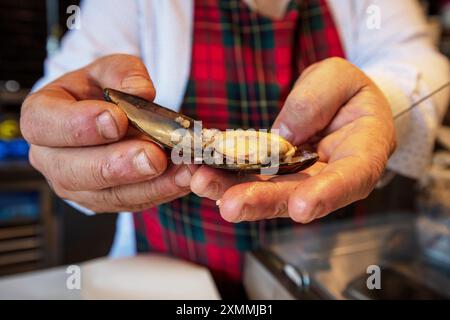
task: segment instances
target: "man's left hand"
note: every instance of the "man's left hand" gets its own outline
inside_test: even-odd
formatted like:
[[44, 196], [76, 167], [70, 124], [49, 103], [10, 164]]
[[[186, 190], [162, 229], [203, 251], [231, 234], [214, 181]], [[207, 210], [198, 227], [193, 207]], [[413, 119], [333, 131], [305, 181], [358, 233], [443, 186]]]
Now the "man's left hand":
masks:
[[353, 202], [367, 197], [374, 188], [381, 176], [389, 158], [396, 146], [394, 125], [390, 107], [386, 99], [374, 83], [359, 69], [345, 60], [338, 58], [330, 58], [308, 68], [300, 77], [287, 99], [284, 106], [274, 124], [273, 128], [279, 129], [281, 134], [295, 145], [314, 143], [321, 160], [303, 172], [284, 176], [268, 177], [256, 175], [239, 176], [204, 166], [197, 170], [191, 181], [191, 190], [200, 196], [220, 201], [220, 212], [224, 219], [231, 222], [250, 221], [280, 217], [289, 217], [298, 222], [306, 223], [326, 215]]

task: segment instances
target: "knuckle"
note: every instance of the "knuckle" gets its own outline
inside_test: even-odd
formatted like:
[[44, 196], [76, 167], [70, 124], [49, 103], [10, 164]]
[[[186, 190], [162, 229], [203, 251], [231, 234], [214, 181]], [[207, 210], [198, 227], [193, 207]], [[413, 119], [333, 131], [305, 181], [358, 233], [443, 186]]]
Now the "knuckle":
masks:
[[157, 182], [159, 181], [155, 181], [153, 182], [152, 182], [145, 184], [144, 189], [144, 194], [147, 200], [148, 199], [150, 200], [148, 201], [153, 201], [162, 197], [162, 188], [160, 183]]
[[307, 100], [303, 97], [296, 96], [292, 96], [288, 98], [287, 103], [287, 108], [294, 114], [301, 114], [306, 111], [308, 107], [306, 101]]
[[313, 118], [319, 123], [327, 124], [329, 120], [325, 111], [321, 104], [320, 104], [318, 99], [313, 93], [309, 92], [303, 92], [301, 96], [294, 96], [290, 97], [287, 105], [290, 111], [293, 116], [301, 116], [305, 115], [312, 114]]
[[61, 122], [61, 128], [60, 132], [62, 133], [64, 141], [66, 145], [77, 145], [84, 133], [89, 131], [90, 121], [84, 115], [84, 113], [80, 113], [79, 116], [66, 118], [65, 121]]
[[[270, 213], [267, 215], [269, 219], [280, 217], [284, 217], [288, 216], [288, 197], [279, 196], [283, 194], [283, 189], [279, 184], [275, 183], [271, 183], [272, 190], [269, 191], [273, 196], [269, 198], [273, 205], [270, 209]], [[255, 204], [256, 206], [261, 203], [265, 200], [257, 197]], [[265, 189], [262, 189], [261, 196], [267, 199], [267, 195]]]
[[373, 189], [375, 185], [372, 181], [372, 178], [370, 178], [366, 180], [368, 181], [362, 181], [360, 189], [359, 196], [352, 200], [356, 201], [365, 199], [369, 196]]
[[331, 57], [325, 60], [328, 63], [337, 65], [341, 66], [346, 65], [350, 65], [350, 63], [345, 59], [341, 57]]
[[300, 96], [301, 95], [296, 95], [289, 97], [288, 102], [287, 100], [287, 105], [290, 110], [292, 114], [299, 115], [306, 114], [304, 113], [310, 112], [311, 109], [315, 110], [320, 108], [319, 107], [317, 100], [311, 93], [305, 92]]
[[143, 62], [139, 57], [134, 55], [126, 54], [118, 53], [120, 54], [113, 54], [105, 56], [96, 61], [98, 65], [102, 65], [121, 64], [125, 62], [128, 66], [133, 66], [133, 68], [140, 69], [145, 68], [145, 66]]
[[384, 156], [374, 155], [371, 160], [372, 162], [372, 167], [370, 171], [371, 172], [370, 177], [373, 183], [376, 183], [384, 170], [386, 162]]
[[103, 198], [101, 194], [94, 191], [89, 191], [87, 192], [83, 192], [82, 195], [69, 194], [69, 196], [73, 196], [70, 200], [78, 204], [83, 207], [96, 213], [113, 212], [114, 210], [110, 207], [110, 203], [102, 201]]
[[[70, 190], [74, 189], [73, 181], [77, 180], [75, 172], [71, 168], [67, 166], [64, 160], [54, 156], [44, 150], [37, 150], [35, 146], [31, 145], [29, 153], [29, 160], [31, 165], [37, 170], [42, 173], [45, 178], [46, 178], [49, 185], [55, 192], [60, 198], [65, 198], [65, 194], [60, 193], [64, 190]], [[40, 153], [40, 155], [36, 157], [36, 153]]]
[[[365, 176], [364, 172], [359, 172], [359, 176], [357, 175], [354, 177], [349, 177], [339, 170], [335, 170], [328, 173], [336, 180], [336, 185], [341, 186], [342, 189], [340, 193], [340, 198], [341, 198], [339, 202], [346, 205], [351, 203], [355, 201], [358, 196], [364, 188], [361, 184], [362, 179], [361, 178]], [[326, 201], [321, 203], [326, 207], [326, 209], [330, 212], [336, 209], [327, 204]], [[357, 161], [361, 161], [360, 157]]]
[[372, 171], [372, 182], [376, 183], [382, 174], [386, 166], [386, 161], [385, 159], [378, 156], [374, 156], [372, 161], [373, 161], [374, 166], [373, 164], [374, 169]]
[[[360, 73], [359, 69], [347, 60], [341, 57], [332, 57], [330, 58], [325, 60], [325, 63], [329, 64], [332, 67], [343, 72], [346, 71], [351, 70], [352, 72], [356, 72]], [[347, 74], [347, 72], [346, 72], [342, 74]]]
[[63, 157], [57, 155], [53, 155], [49, 154], [46, 159], [47, 167], [46, 172], [49, 172], [46, 176], [49, 181], [58, 186], [68, 191], [78, 191], [82, 190], [81, 183], [84, 180], [80, 176], [80, 171], [75, 167], [74, 163]]
[[128, 60], [132, 59], [141, 60], [135, 56], [130, 54], [120, 53], [115, 53], [113, 54], [107, 55], [100, 59], [99, 59], [100, 61], [114, 60], [123, 60], [121, 59]]
[[273, 210], [273, 215], [272, 213], [269, 217], [269, 219], [274, 218], [286, 216], [288, 213], [288, 204], [287, 200], [281, 200], [276, 206], [275, 210]]
[[140, 67], [144, 66], [144, 64], [141, 59], [137, 56], [136, 55], [124, 54], [118, 54], [114, 56], [116, 59], [125, 60], [131, 64], [132, 64], [136, 65]]
[[144, 65], [144, 64], [141, 59], [137, 56], [133, 55], [124, 55], [126, 59], [127, 59], [132, 63], [138, 65], [139, 67], [143, 67]]
[[90, 172], [95, 182], [99, 187], [104, 188], [121, 181], [126, 181], [133, 173], [133, 172], [128, 163], [128, 157], [125, 151], [117, 149], [111, 152], [109, 156], [96, 161], [92, 161], [92, 166]]
[[30, 145], [29, 156], [29, 161], [32, 166], [38, 171], [48, 180], [54, 182], [59, 175], [59, 163], [55, 162], [55, 158], [49, 153], [48, 148], [42, 147], [38, 147], [34, 145]]
[[68, 189], [76, 191], [82, 190], [82, 183], [84, 179], [82, 175], [80, 177], [80, 173], [79, 168], [76, 167], [73, 162], [61, 159], [57, 161], [59, 163], [60, 169], [60, 174], [58, 178], [60, 179], [64, 177], [64, 180], [68, 182], [67, 183]]
[[47, 180], [48, 183], [50, 187], [53, 191], [59, 198], [69, 200], [73, 200], [72, 198], [72, 194], [62, 187], [59, 183], [55, 183], [51, 180]]
[[102, 196], [102, 203], [106, 204], [110, 204], [113, 208], [121, 209], [125, 209], [131, 206], [131, 205], [127, 200], [119, 189], [115, 188], [109, 188], [104, 190], [104, 192], [101, 192]]
[[359, 191], [359, 196], [357, 200], [361, 200], [367, 198], [371, 193], [375, 187], [383, 173], [385, 166], [385, 162], [381, 156], [374, 155], [369, 158], [370, 165], [365, 168], [361, 170], [361, 178]]
[[384, 155], [383, 157], [379, 156], [374, 156], [372, 159], [373, 167], [369, 176], [370, 178], [371, 188], [373, 189], [378, 182], [384, 171], [386, 166], [386, 160], [384, 159]]
[[90, 171], [93, 179], [96, 185], [100, 187], [106, 187], [112, 181], [115, 174], [113, 167], [108, 160], [95, 161]]
[[73, 181], [77, 180], [74, 174], [73, 170], [70, 165], [68, 166], [66, 161], [60, 157], [51, 157], [48, 162], [52, 169], [50, 170], [49, 177], [50, 180], [57, 183], [64, 189], [71, 190], [75, 188]]
[[364, 72], [353, 64], [347, 60], [341, 57], [332, 57], [325, 60], [324, 59], [324, 63], [337, 70], [343, 75], [345, 75], [354, 80], [358, 79], [358, 81], [367, 85], [371, 83], [371, 82]]

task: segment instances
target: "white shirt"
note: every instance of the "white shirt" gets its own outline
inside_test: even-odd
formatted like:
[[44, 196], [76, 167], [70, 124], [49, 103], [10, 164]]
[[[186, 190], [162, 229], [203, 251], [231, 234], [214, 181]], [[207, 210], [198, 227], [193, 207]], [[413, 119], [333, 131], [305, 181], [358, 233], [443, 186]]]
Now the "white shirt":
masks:
[[[193, 0], [84, 0], [81, 9], [81, 29], [69, 31], [62, 41], [60, 50], [45, 61], [45, 77], [36, 84], [35, 89], [71, 70], [77, 69], [104, 55], [115, 53], [125, 53], [140, 56], [147, 67], [156, 89], [156, 102], [176, 110], [180, 108], [189, 75], [193, 21]], [[447, 59], [439, 54], [432, 43], [430, 32], [420, 7], [415, 0], [327, 0], [339, 31], [347, 59], [360, 68], [377, 83], [390, 102], [394, 115], [407, 108], [416, 101], [449, 80], [450, 73]], [[395, 121], [399, 146], [387, 165], [389, 170], [413, 178], [418, 178], [429, 163], [437, 129], [446, 110], [448, 99], [448, 91], [443, 91]], [[111, 253], [112, 257], [135, 254], [133, 222], [129, 213], [121, 213], [118, 220], [116, 237]], [[381, 18], [379, 28], [373, 28], [373, 22], [379, 12]]]

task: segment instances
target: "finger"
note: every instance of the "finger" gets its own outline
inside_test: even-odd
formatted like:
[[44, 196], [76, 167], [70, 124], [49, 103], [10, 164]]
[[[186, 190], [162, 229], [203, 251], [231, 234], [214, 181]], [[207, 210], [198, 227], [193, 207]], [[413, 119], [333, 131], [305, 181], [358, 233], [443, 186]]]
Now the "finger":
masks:
[[147, 99], [154, 99], [155, 91], [144, 65], [138, 58], [124, 55], [115, 55], [103, 58], [84, 68], [65, 75], [28, 97], [23, 104], [21, 114], [21, 130], [26, 140], [32, 144], [46, 146], [85, 146], [109, 143], [119, 140], [127, 133], [128, 121], [125, 114], [116, 105], [103, 101], [102, 92], [102, 87], [109, 87], [139, 95]]
[[329, 162], [331, 157], [333, 153], [340, 145], [346, 141], [348, 137], [352, 135], [352, 129], [354, 128], [354, 124], [351, 123], [346, 125], [338, 130], [331, 133], [321, 139], [316, 146], [317, 152], [321, 161], [325, 162]]
[[230, 222], [251, 221], [281, 217], [288, 217], [288, 202], [290, 194], [293, 193], [297, 185], [309, 177], [316, 174], [322, 170], [326, 164], [319, 162], [301, 173], [273, 178], [268, 181], [263, 181], [249, 182], [236, 185], [226, 191], [220, 200], [220, 211], [224, 219]]
[[188, 194], [190, 192], [188, 175], [191, 177], [196, 168], [195, 166], [180, 165], [182, 166], [172, 166], [162, 175], [150, 181], [134, 184], [114, 187], [102, 190], [92, 191], [83, 191], [67, 193], [61, 190], [59, 195], [63, 198], [69, 198], [73, 201], [96, 212], [138, 211], [156, 206]]
[[[233, 186], [242, 184], [248, 182], [259, 182], [269, 180], [271, 177], [251, 174], [250, 175], [231, 173], [206, 166], [201, 166], [195, 173], [191, 181], [191, 191], [201, 197], [205, 197], [213, 200], [217, 200], [221, 199], [225, 192]], [[308, 174], [312, 174], [317, 171], [318, 165], [322, 166], [325, 164], [318, 163], [315, 165], [305, 170], [304, 173]]]
[[120, 54], [105, 56], [85, 68], [90, 78], [99, 88], [110, 88], [115, 89], [139, 96], [143, 98], [151, 101], [155, 98], [156, 92], [147, 70], [142, 60], [135, 56]]
[[246, 175], [231, 173], [205, 166], [201, 166], [195, 173], [191, 181], [191, 191], [201, 197], [205, 197], [214, 200], [220, 199], [227, 189], [237, 184], [249, 181], [258, 181], [262, 179], [258, 176], [254, 175]]
[[118, 107], [113, 104], [97, 100], [88, 100], [78, 101], [65, 97], [63, 93], [46, 88], [28, 97], [22, 106], [21, 125], [21, 130], [24, 137], [29, 143], [37, 145], [53, 147], [76, 146], [84, 146], [97, 145], [114, 142], [122, 138], [126, 134], [128, 126], [128, 121], [126, 116]]
[[364, 117], [373, 117], [377, 118], [384, 123], [386, 127], [386, 131], [390, 130], [389, 126], [393, 123], [392, 118], [392, 111], [387, 100], [385, 98], [379, 89], [379, 88], [372, 84], [361, 89], [359, 93], [348, 101], [338, 112], [325, 129], [321, 132], [322, 136], [325, 136], [349, 125], [357, 119]]
[[304, 143], [311, 137], [326, 127], [339, 109], [343, 105], [353, 96], [366, 85], [370, 85], [370, 80], [360, 71], [355, 67], [343, 59], [337, 58], [330, 58], [314, 66], [312, 71], [307, 72], [300, 78], [289, 95], [279, 115], [273, 124], [273, 129], [280, 129], [280, 134], [296, 145]]
[[163, 173], [167, 165], [167, 157], [161, 148], [151, 142], [140, 140], [131, 139], [108, 145], [86, 148], [51, 148], [32, 145], [30, 149], [30, 160], [34, 167], [40, 171], [50, 180], [68, 190], [89, 190], [102, 189], [118, 185], [134, 183], [151, 179]]
[[347, 132], [344, 140], [339, 136], [343, 131], [338, 131], [327, 137], [319, 145], [319, 149], [328, 159], [328, 165], [318, 174], [298, 185], [295, 191], [289, 199], [289, 214], [296, 221], [306, 223], [368, 196], [378, 181], [385, 167], [388, 158], [393, 149], [392, 143], [393, 139], [392, 134], [378, 134], [387, 128], [376, 119], [362, 118], [352, 124], [352, 130]]
[[273, 179], [267, 181], [249, 182], [236, 185], [226, 191], [220, 201], [220, 211], [222, 216], [225, 220], [230, 222], [253, 221], [278, 217], [288, 216], [288, 202], [289, 194], [294, 191], [295, 187], [302, 180], [308, 176], [302, 173]]

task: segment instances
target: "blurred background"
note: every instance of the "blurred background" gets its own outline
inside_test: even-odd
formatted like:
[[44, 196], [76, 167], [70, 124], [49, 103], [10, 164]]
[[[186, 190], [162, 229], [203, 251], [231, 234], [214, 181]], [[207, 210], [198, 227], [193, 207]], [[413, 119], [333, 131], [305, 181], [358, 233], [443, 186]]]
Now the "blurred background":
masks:
[[[79, 262], [106, 255], [112, 242], [115, 229], [116, 214], [100, 215], [90, 217], [80, 214], [55, 196], [47, 185], [45, 179], [29, 165], [27, 158], [28, 146], [21, 137], [19, 125], [20, 106], [35, 82], [42, 76], [44, 59], [58, 48], [59, 41], [66, 31], [67, 7], [78, 2], [67, 0], [1, 0], [0, 5], [0, 35], [2, 42], [0, 53], [0, 276]], [[441, 131], [436, 147], [436, 154], [433, 165], [429, 172], [424, 172], [424, 178], [420, 183], [403, 177], [398, 176], [386, 187], [373, 193], [369, 198], [354, 205], [361, 214], [400, 211], [415, 214], [422, 212], [434, 212], [434, 216], [439, 216], [450, 207], [446, 199], [450, 199], [450, 164], [448, 153], [450, 142], [449, 132], [445, 128]], [[450, 57], [450, 0], [420, 1], [430, 20], [430, 27], [442, 52]], [[450, 213], [440, 223], [446, 233], [450, 231]], [[345, 212], [340, 212], [326, 219], [345, 219]], [[450, 126], [450, 111], [446, 116], [444, 124]]]
[[31, 167], [27, 160], [28, 146], [21, 137], [19, 127], [20, 106], [35, 82], [42, 76], [44, 59], [57, 49], [59, 41], [66, 31], [66, 21], [69, 15], [66, 11], [70, 5], [79, 3], [79, 1], [61, 0], [1, 0], [0, 5], [0, 35], [2, 42], [0, 53], [0, 275], [22, 272], [63, 264], [68, 264], [106, 255], [112, 242], [116, 218], [115, 214], [90, 217], [80, 214], [60, 200], [51, 192], [42, 176]]

